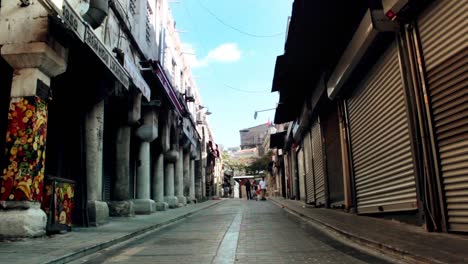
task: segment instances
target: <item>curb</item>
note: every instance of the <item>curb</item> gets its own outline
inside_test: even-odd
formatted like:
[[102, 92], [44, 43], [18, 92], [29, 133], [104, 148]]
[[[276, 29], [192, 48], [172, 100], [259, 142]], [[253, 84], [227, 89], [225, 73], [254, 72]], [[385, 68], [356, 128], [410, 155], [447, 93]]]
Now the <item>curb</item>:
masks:
[[341, 236], [343, 238], [351, 242], [355, 243], [364, 248], [391, 257], [397, 258], [410, 263], [431, 263], [444, 264], [447, 262], [442, 262], [438, 260], [433, 259], [429, 259], [423, 256], [417, 255], [400, 248], [387, 244], [375, 241], [355, 234], [339, 228], [317, 219], [306, 215], [280, 202], [275, 199], [269, 199], [274, 204], [280, 207], [290, 214], [296, 215], [303, 220], [313, 222], [313, 224], [317, 224], [327, 229], [326, 231], [330, 232], [330, 231]]
[[163, 228], [169, 225], [188, 217], [197, 213], [201, 211], [215, 206], [221, 203], [223, 201], [217, 201], [198, 210], [186, 213], [178, 217], [169, 220], [165, 222], [149, 226], [115, 239], [95, 245], [81, 249], [72, 253], [57, 258], [49, 261], [44, 262], [44, 264], [58, 264], [67, 263], [92, 254], [120, 243], [124, 242], [133, 238], [155, 230]]

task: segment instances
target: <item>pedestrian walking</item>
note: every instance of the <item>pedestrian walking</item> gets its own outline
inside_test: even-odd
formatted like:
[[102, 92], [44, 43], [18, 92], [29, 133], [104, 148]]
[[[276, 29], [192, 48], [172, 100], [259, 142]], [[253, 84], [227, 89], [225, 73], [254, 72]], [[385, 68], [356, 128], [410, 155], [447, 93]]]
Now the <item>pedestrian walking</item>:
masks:
[[259, 183], [259, 186], [261, 190], [261, 200], [266, 200], [265, 196], [266, 194], [266, 182], [263, 176], [262, 179]]
[[246, 183], [245, 184], [247, 199], [248, 200], [252, 200], [251, 187], [252, 187], [251, 184], [250, 179], [247, 179]]

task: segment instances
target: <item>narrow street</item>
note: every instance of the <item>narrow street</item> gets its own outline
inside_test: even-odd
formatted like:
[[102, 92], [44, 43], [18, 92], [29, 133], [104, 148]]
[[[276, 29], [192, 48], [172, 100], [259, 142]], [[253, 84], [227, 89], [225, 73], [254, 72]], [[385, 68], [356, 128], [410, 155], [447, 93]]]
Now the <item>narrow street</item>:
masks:
[[240, 200], [227, 200], [218, 205], [203, 211], [158, 232], [152, 233], [140, 239], [112, 249], [106, 250], [75, 262], [76, 263], [388, 263], [374, 257], [349, 247], [325, 235], [321, 232], [300, 221], [269, 201], [265, 202]]

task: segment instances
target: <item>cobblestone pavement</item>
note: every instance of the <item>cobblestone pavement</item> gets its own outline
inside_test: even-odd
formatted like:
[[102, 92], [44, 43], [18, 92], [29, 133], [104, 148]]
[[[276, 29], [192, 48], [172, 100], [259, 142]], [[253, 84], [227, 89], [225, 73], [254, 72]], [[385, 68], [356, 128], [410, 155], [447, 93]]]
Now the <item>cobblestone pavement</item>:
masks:
[[220, 263], [388, 263], [384, 261], [349, 247], [327, 236], [285, 212], [270, 202], [238, 200], [228, 200], [216, 206], [203, 211], [171, 226], [142, 238], [118, 247], [106, 250], [75, 262], [76, 263]]

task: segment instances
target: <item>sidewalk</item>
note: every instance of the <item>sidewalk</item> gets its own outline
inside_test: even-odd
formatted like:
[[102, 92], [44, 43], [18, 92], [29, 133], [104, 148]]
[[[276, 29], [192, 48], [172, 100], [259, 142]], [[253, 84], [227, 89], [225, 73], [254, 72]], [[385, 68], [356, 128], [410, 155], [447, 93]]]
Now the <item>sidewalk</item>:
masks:
[[330, 209], [312, 208], [303, 208], [303, 202], [283, 199], [284, 198], [269, 198], [269, 200], [291, 212], [297, 214], [302, 218], [318, 224], [360, 245], [375, 251], [376, 250], [385, 254], [399, 258], [412, 263], [468, 263], [468, 236], [443, 233], [430, 233], [425, 231], [420, 227], [410, 225], [382, 219], [356, 215], [335, 210]]
[[181, 219], [185, 218], [202, 210], [216, 205], [222, 202], [222, 200], [209, 200], [203, 203], [191, 204], [184, 207], [156, 213], [149, 215], [138, 215], [134, 217], [111, 217], [109, 223], [100, 227], [80, 228], [74, 228], [72, 232], [47, 237], [14, 241], [6, 241], [0, 242], [0, 263], [65, 263], [127, 240], [144, 233], [169, 224]]

